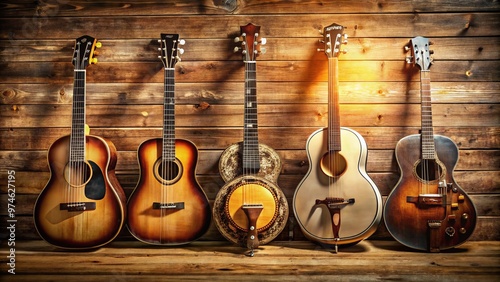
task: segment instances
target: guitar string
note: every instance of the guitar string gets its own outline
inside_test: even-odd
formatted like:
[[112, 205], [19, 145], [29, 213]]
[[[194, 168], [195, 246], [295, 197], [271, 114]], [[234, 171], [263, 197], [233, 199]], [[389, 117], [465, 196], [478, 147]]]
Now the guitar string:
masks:
[[421, 174], [426, 181], [424, 181], [422, 192], [426, 194], [430, 192], [430, 183], [432, 175], [430, 169], [431, 169], [430, 165], [434, 156], [430, 155], [434, 152], [433, 148], [434, 140], [432, 133], [432, 113], [430, 97], [430, 92], [428, 80], [430, 80], [427, 77], [428, 71], [420, 71], [421, 107], [422, 107], [421, 112], [422, 134], [421, 138], [422, 146], [422, 152], [424, 155], [422, 162], [423, 162]]

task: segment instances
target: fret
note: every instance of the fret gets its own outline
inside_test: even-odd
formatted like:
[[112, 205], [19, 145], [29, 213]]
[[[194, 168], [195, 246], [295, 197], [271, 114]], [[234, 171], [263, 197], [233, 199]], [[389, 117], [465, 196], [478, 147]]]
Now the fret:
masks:
[[72, 122], [70, 140], [70, 145], [69, 162], [83, 162], [85, 159], [85, 125], [86, 117], [85, 112], [86, 78], [86, 73], [85, 69], [81, 70], [75, 68], [74, 75], [73, 98], [72, 118]]
[[175, 68], [164, 68], [164, 109], [163, 132], [163, 159], [169, 161], [175, 161]]
[[432, 116], [431, 94], [430, 83], [430, 72], [427, 70], [421, 70], [420, 74], [421, 78], [420, 80], [421, 98], [421, 124], [422, 128], [421, 133], [421, 143], [422, 159], [435, 159], [435, 149], [433, 129]]
[[257, 173], [260, 168], [260, 160], [258, 147], [258, 133], [257, 110], [256, 83], [256, 61], [245, 62], [245, 90], [244, 113], [244, 130], [243, 153], [243, 169], [252, 173]]
[[328, 73], [329, 77], [328, 84], [328, 107], [329, 112], [328, 127], [328, 151], [341, 151], [340, 124], [339, 102], [338, 81], [338, 57], [332, 57], [328, 59], [328, 66], [329, 68]]

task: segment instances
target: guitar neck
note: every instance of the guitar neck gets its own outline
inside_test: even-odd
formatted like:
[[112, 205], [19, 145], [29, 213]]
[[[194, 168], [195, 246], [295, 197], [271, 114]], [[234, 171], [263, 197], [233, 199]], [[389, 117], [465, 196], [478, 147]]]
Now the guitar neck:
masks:
[[258, 134], [257, 111], [256, 82], [256, 61], [251, 61], [249, 62], [245, 62], [245, 87], [244, 110], [244, 130], [243, 153], [243, 169], [246, 171], [250, 170], [254, 173], [259, 170], [260, 166], [258, 144]]
[[163, 159], [166, 160], [171, 161], [175, 160], [175, 68], [165, 68], [164, 73], [164, 104], [163, 137]]
[[421, 135], [422, 157], [424, 159], [435, 159], [435, 150], [432, 117], [431, 88], [430, 85], [430, 70], [422, 70], [420, 73], [421, 104]]
[[85, 84], [86, 80], [86, 70], [79, 70], [75, 69], [74, 74], [73, 101], [72, 118], [72, 122], [70, 140], [70, 153], [69, 162], [83, 162], [85, 159], [85, 126], [86, 122], [85, 119], [86, 117], [85, 112], [86, 100], [85, 102], [86, 86]]
[[339, 98], [338, 83], [338, 57], [332, 57], [328, 59], [328, 73], [329, 77], [328, 84], [328, 108], [329, 112], [328, 125], [328, 151], [341, 151], [340, 130]]

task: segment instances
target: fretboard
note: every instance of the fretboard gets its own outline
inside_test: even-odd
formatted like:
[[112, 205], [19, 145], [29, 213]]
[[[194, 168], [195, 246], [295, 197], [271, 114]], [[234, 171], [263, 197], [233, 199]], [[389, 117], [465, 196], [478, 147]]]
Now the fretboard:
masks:
[[421, 80], [420, 78], [421, 96], [421, 135], [422, 157], [424, 159], [435, 159], [435, 149], [433, 132], [432, 115], [431, 93], [430, 80], [430, 72], [427, 70], [420, 72]]
[[256, 173], [259, 171], [260, 167], [258, 144], [258, 135], [257, 112], [256, 82], [256, 61], [245, 62], [245, 87], [244, 110], [244, 130], [243, 153], [243, 171], [251, 173]]
[[75, 70], [74, 73], [73, 101], [72, 118], [72, 123], [70, 139], [70, 151], [69, 162], [83, 162], [85, 159], [85, 103], [86, 86], [85, 84], [86, 78], [86, 70]]
[[328, 119], [328, 148], [329, 152], [334, 151], [341, 151], [340, 126], [339, 102], [338, 79], [338, 57], [332, 57], [328, 59], [328, 66], [329, 68], [328, 73], [329, 77], [328, 84], [328, 108], [329, 112]]
[[171, 161], [175, 160], [175, 77], [174, 79], [175, 72], [175, 68], [165, 68], [164, 77], [164, 106], [163, 139], [163, 159], [166, 160]]

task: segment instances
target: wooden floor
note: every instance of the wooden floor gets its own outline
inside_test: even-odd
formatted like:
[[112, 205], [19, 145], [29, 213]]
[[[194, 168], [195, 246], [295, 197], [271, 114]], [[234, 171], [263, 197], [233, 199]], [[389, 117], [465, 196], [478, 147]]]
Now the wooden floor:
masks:
[[4, 241], [1, 250], [1, 281], [175, 281], [382, 281], [386, 280], [407, 281], [498, 281], [500, 274], [500, 243], [496, 241], [471, 241], [451, 251], [440, 253], [425, 253], [409, 250], [394, 241], [366, 240], [352, 247], [341, 249], [336, 255], [310, 242], [273, 242], [260, 248], [253, 257], [245, 256], [244, 249], [225, 242], [197, 242], [181, 247], [156, 247], [133, 241], [114, 242], [102, 248], [92, 251], [69, 252], [55, 249], [42, 241], [16, 241], [15, 258], [15, 276], [8, 273], [9, 266], [7, 262], [10, 250]]

